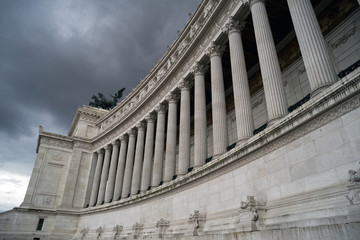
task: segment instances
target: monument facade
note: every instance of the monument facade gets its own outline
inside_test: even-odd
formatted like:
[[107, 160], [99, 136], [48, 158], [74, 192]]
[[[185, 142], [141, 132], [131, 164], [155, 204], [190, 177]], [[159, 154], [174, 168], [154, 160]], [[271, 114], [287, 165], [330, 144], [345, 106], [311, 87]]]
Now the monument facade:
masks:
[[4, 239], [331, 239], [357, 239], [360, 234], [360, 62], [360, 3], [355, 0], [203, 0], [166, 53], [132, 92], [113, 108], [108, 110], [87, 106], [78, 108], [67, 136], [50, 133], [40, 127], [35, 164], [23, 203], [18, 207], [0, 214], [0, 236]]

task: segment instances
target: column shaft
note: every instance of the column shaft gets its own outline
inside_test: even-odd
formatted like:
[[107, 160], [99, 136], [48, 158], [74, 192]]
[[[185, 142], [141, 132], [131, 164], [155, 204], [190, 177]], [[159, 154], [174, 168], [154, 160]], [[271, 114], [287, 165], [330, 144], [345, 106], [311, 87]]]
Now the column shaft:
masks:
[[213, 130], [213, 150], [214, 156], [221, 154], [225, 152], [228, 145], [228, 133], [227, 129], [226, 108], [225, 95], [222, 64], [221, 56], [224, 50], [224, 48], [220, 46], [213, 43], [208, 50], [208, 55], [210, 55], [211, 77], [212, 108]]
[[323, 88], [337, 81], [335, 68], [333, 64], [318, 22], [310, 0], [287, 0], [288, 3], [296, 34], [302, 55], [306, 71], [308, 76], [311, 89], [313, 95]]
[[109, 167], [111, 154], [111, 146], [109, 145], [108, 144], [105, 148], [105, 154], [103, 166], [101, 174], [101, 179], [100, 184], [98, 197], [97, 201], [97, 205], [103, 204], [104, 200], [105, 193], [107, 180], [109, 171]]
[[264, 0], [252, 0], [250, 4], [258, 52], [261, 72], [268, 113], [269, 123], [286, 115], [287, 113], [287, 101], [283, 84], [281, 72], [276, 50], [270, 26], [265, 6]]
[[100, 179], [102, 168], [103, 163], [104, 151], [102, 148], [101, 150], [97, 151], [97, 155], [98, 154], [96, 166], [94, 179], [91, 193], [90, 204], [88, 205], [93, 206], [96, 204], [99, 189]]
[[133, 174], [132, 181], [131, 191], [131, 195], [136, 195], [140, 189], [140, 185], [141, 175], [142, 165], [144, 150], [145, 130], [146, 125], [144, 124], [146, 123], [141, 122], [141, 123], [137, 125], [138, 132], [137, 139], [135, 157]]
[[113, 198], [114, 188], [116, 173], [117, 164], [118, 160], [119, 146], [119, 141], [117, 140], [113, 142], [112, 143], [112, 151], [110, 167], [109, 173], [108, 184], [106, 189], [105, 198], [105, 203], [109, 203]]
[[128, 197], [130, 193], [131, 183], [132, 178], [133, 168], [136, 139], [136, 130], [133, 129], [128, 132], [129, 136], [129, 142], [127, 154], [126, 158], [125, 169], [123, 186], [121, 199], [122, 198], [126, 198]]
[[204, 164], [207, 157], [207, 120], [206, 105], [205, 82], [205, 73], [208, 69], [203, 65], [197, 63], [192, 70], [194, 75], [194, 103], [195, 101], [194, 112], [194, 167], [198, 167]]
[[168, 182], [172, 180], [172, 179], [175, 174], [176, 154], [177, 120], [177, 96], [174, 94], [170, 94], [167, 98], [168, 103], [169, 101], [168, 120], [167, 130], [166, 141], [166, 146], [165, 165], [164, 182]]
[[147, 124], [146, 139], [144, 155], [144, 162], [142, 172], [141, 189], [140, 187], [141, 192], [145, 192], [148, 188], [150, 185], [152, 167], [152, 163], [154, 146], [154, 142], [155, 124], [155, 117], [151, 114], [146, 117]]
[[241, 27], [238, 22], [231, 18], [227, 26], [229, 41], [231, 64], [233, 87], [234, 98], [235, 106], [236, 122], [237, 132], [238, 141], [245, 140], [253, 135], [254, 125], [250, 95], [247, 72], [246, 67], [243, 46], [240, 31], [241, 31]]
[[116, 177], [115, 183], [113, 200], [117, 201], [118, 200], [120, 199], [122, 191], [123, 181], [125, 165], [126, 157], [128, 142], [128, 136], [126, 135], [124, 135], [120, 137], [121, 144], [120, 147], [120, 152], [118, 160], [118, 164], [117, 168]]
[[162, 179], [163, 163], [164, 155], [165, 133], [165, 122], [166, 118], [165, 114], [166, 109], [164, 105], [160, 104], [162, 105], [158, 106], [156, 110], [158, 114], [157, 117], [156, 138], [155, 140], [154, 165], [152, 177], [152, 181], [151, 185], [154, 186], [159, 186]]
[[191, 83], [187, 80], [183, 80], [179, 86], [181, 90], [180, 114], [179, 141], [179, 158], [178, 163], [179, 161], [178, 174], [176, 175], [183, 175], [187, 173], [190, 166], [190, 95]]

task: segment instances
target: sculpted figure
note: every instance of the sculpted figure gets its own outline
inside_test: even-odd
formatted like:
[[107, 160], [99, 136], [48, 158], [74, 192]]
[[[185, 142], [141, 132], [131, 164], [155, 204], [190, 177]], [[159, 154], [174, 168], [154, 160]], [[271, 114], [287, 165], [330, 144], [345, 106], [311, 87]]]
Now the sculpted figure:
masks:
[[89, 102], [89, 106], [105, 109], [109, 110], [110, 109], [116, 106], [116, 105], [118, 101], [122, 96], [123, 92], [126, 89], [124, 88], [123, 88], [118, 91], [118, 92], [114, 94], [114, 96], [110, 94], [110, 95], [113, 99], [111, 100], [107, 99], [102, 93], [98, 93], [98, 96], [94, 95], [90, 98], [94, 100], [91, 102]]

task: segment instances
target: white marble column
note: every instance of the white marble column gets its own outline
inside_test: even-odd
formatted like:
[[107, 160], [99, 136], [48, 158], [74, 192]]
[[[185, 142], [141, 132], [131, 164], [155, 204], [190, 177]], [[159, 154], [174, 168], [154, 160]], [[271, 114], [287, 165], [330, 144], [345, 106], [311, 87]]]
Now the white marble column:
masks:
[[103, 148], [105, 149], [105, 153], [103, 166], [101, 174], [101, 179], [100, 184], [98, 197], [97, 201], [97, 205], [103, 204], [104, 200], [106, 185], [108, 176], [109, 168], [111, 153], [111, 145], [107, 145]]
[[116, 201], [120, 199], [122, 190], [124, 173], [126, 157], [127, 152], [128, 140], [128, 135], [122, 135], [120, 138], [120, 151], [118, 159], [118, 164], [116, 173], [116, 177], [114, 191], [113, 200]]
[[101, 149], [97, 151], [97, 161], [95, 170], [95, 174], [92, 188], [90, 200], [90, 206], [95, 206], [97, 199], [99, 188], [101, 174], [103, 162], [104, 153], [104, 149]]
[[236, 121], [237, 133], [238, 141], [246, 140], [253, 135], [254, 125], [250, 95], [247, 72], [242, 41], [241, 36], [241, 32], [245, 24], [240, 25], [239, 21], [237, 21], [231, 17], [224, 30], [228, 33], [232, 73], [233, 91], [234, 96]]
[[132, 180], [131, 191], [131, 195], [135, 195], [139, 192], [140, 188], [141, 175], [143, 162], [144, 147], [145, 133], [146, 124], [144, 122], [140, 122], [140, 123], [136, 125], [137, 131], [138, 132], [137, 137], [136, 150], [135, 154], [134, 167]]
[[252, 16], [256, 40], [259, 58], [260, 67], [263, 83], [269, 120], [269, 124], [282, 117], [288, 113], [287, 108], [287, 101], [283, 84], [281, 71], [273, 38], [265, 6], [265, 0], [251, 0], [250, 5]]
[[142, 177], [140, 191], [143, 192], [147, 191], [150, 185], [152, 166], [153, 155], [154, 149], [154, 142], [155, 126], [155, 122], [156, 118], [154, 114], [150, 114], [145, 118], [147, 122], [146, 138], [144, 156], [144, 160], [142, 172]]
[[167, 127], [166, 144], [165, 167], [164, 177], [163, 181], [166, 182], [170, 182], [175, 174], [176, 154], [177, 120], [177, 105], [178, 97], [175, 93], [171, 93], [165, 98], [168, 102], [169, 107], [168, 112], [168, 122]]
[[211, 77], [212, 110], [213, 130], [213, 150], [214, 156], [221, 154], [225, 152], [228, 145], [228, 133], [227, 129], [226, 108], [225, 93], [223, 76], [222, 61], [221, 57], [224, 51], [224, 47], [216, 44], [213, 42], [209, 48], [206, 52], [210, 57]]
[[128, 198], [128, 197], [130, 193], [131, 184], [133, 169], [134, 157], [136, 141], [136, 136], [137, 132], [136, 129], [132, 129], [128, 131], [129, 138], [129, 142], [128, 147], [126, 159], [124, 177], [123, 186], [121, 198]]
[[335, 68], [333, 64], [323, 36], [315, 13], [310, 0], [287, 0], [289, 7], [291, 16], [300, 48], [302, 55], [306, 71], [309, 81], [312, 93], [310, 94], [315, 95], [325, 87], [330, 85], [337, 80]]
[[112, 147], [112, 152], [111, 157], [110, 168], [109, 173], [108, 182], [105, 195], [105, 203], [107, 203], [111, 202], [113, 198], [114, 188], [116, 173], [117, 164], [118, 160], [119, 146], [119, 140], [116, 140], [111, 143]]
[[154, 160], [154, 164], [152, 176], [152, 180], [151, 185], [152, 187], [159, 186], [162, 179], [163, 165], [164, 155], [165, 133], [166, 110], [166, 106], [164, 104], [160, 104], [160, 105], [156, 107], [157, 117], [156, 137], [155, 141]]
[[205, 74], [208, 70], [208, 66], [203, 65], [196, 62], [195, 66], [191, 70], [194, 75], [194, 168], [204, 165], [207, 157], [207, 120], [206, 103]]
[[188, 170], [190, 166], [190, 92], [192, 85], [189, 80], [184, 79], [180, 82], [179, 87], [181, 91], [180, 110], [179, 143], [179, 154], [178, 167], [178, 171], [177, 175], [181, 176], [187, 174]]

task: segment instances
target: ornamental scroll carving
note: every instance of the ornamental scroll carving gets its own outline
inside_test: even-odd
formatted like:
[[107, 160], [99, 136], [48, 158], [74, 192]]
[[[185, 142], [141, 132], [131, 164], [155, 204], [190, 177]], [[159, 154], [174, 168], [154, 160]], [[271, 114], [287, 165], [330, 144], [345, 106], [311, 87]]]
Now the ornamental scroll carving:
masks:
[[156, 227], [158, 230], [158, 237], [161, 238], [166, 234], [166, 231], [170, 224], [170, 223], [171, 222], [166, 220], [162, 218], [156, 223]]
[[194, 210], [194, 213], [192, 214], [190, 214], [190, 216], [188, 220], [188, 222], [193, 224], [193, 236], [198, 236], [201, 231], [203, 230], [204, 224], [206, 222], [206, 218], [205, 215], [201, 214], [200, 214], [199, 210]]

